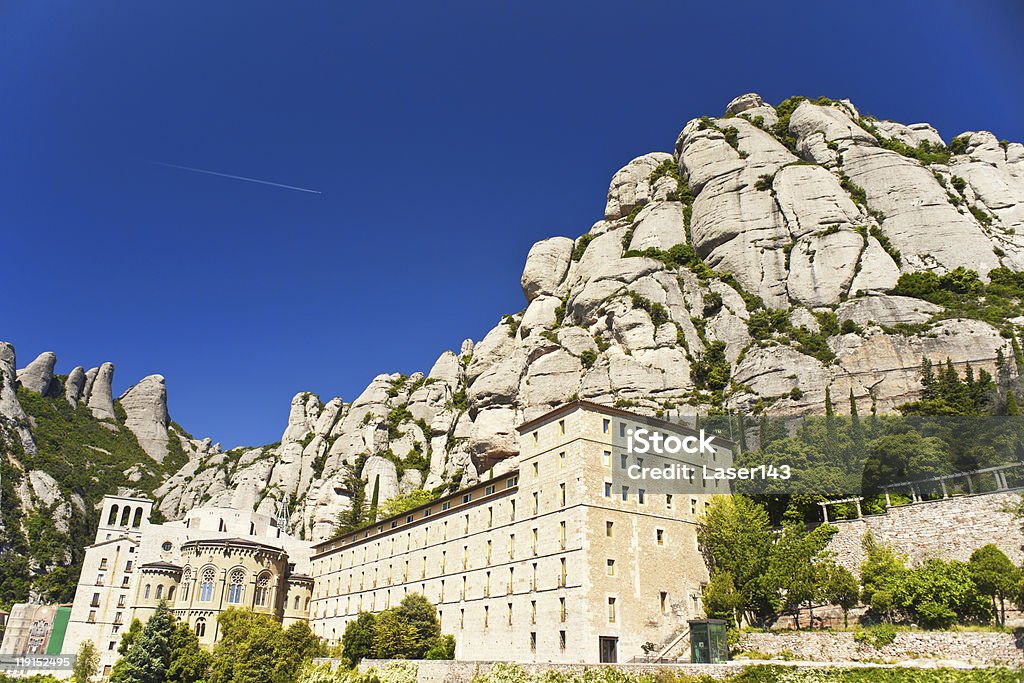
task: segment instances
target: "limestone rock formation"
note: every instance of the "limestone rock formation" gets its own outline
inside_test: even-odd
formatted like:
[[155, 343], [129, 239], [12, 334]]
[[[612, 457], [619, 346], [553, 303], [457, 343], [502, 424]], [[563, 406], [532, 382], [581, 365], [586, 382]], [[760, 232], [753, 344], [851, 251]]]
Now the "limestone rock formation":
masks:
[[35, 442], [29, 426], [29, 421], [17, 397], [16, 388], [16, 353], [12, 344], [5, 342], [0, 342], [0, 427], [10, 427], [16, 433], [22, 447], [27, 453], [36, 454]]
[[[87, 382], [88, 406], [98, 419], [116, 420], [112, 392], [112, 385], [114, 370], [114, 365], [107, 361], [98, 368], [91, 369], [87, 374]], [[88, 381], [91, 373], [92, 381]]]
[[167, 394], [164, 377], [160, 375], [150, 375], [126, 391], [119, 400], [126, 413], [125, 426], [135, 434], [141, 447], [157, 462], [162, 462], [167, 453], [168, 435], [168, 425]]
[[85, 384], [85, 373], [84, 368], [80, 366], [76, 366], [69, 374], [64, 386], [64, 395], [67, 402], [72, 406], [76, 406], [83, 395]]
[[44, 395], [49, 393], [57, 359], [55, 354], [51, 352], [44, 352], [24, 368], [18, 371], [17, 378], [24, 388], [37, 394]]

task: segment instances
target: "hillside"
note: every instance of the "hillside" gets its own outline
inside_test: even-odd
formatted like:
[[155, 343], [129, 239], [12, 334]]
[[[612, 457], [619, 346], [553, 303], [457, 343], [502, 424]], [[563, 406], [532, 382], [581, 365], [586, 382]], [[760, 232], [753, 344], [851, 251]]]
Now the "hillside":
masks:
[[[826, 396], [852, 396], [862, 410], [884, 412], [921, 397], [921, 358], [992, 372], [1003, 384], [1014, 381], [1023, 358], [1016, 338], [1024, 318], [1024, 185], [1024, 147], [983, 132], [967, 132], [947, 142], [928, 124], [905, 125], [863, 116], [850, 101], [792, 98], [774, 108], [752, 93], [731, 101], [722, 117], [690, 120], [669, 151], [638, 156], [612, 177], [603, 216], [583, 236], [549, 238], [532, 246], [522, 274], [525, 310], [504, 316], [483, 339], [443, 353], [426, 374], [381, 374], [353, 401], [301, 393], [294, 398], [280, 444], [222, 452], [208, 441], [196, 441], [168, 421], [163, 379], [148, 378], [111, 404], [81, 369], [41, 383], [31, 365], [18, 372], [21, 388], [13, 389], [13, 348], [0, 401], [9, 454], [3, 475], [6, 546], [15, 547], [16, 514], [30, 518], [33, 503], [15, 492], [37, 469], [58, 481], [71, 525], [86, 525], [100, 487], [123, 487], [157, 495], [161, 513], [172, 519], [198, 504], [230, 505], [274, 513], [286, 502], [293, 531], [308, 538], [326, 538], [356, 500], [384, 500], [475, 480], [484, 469], [518, 452], [514, 426], [574, 397], [665, 415], [734, 411], [797, 415], [821, 412]], [[117, 453], [126, 473], [82, 482], [96, 447]], [[103, 445], [96, 422], [119, 442], [116, 447]], [[63, 442], [55, 439], [57, 416], [68, 429]], [[53, 452], [74, 463], [72, 473]]]

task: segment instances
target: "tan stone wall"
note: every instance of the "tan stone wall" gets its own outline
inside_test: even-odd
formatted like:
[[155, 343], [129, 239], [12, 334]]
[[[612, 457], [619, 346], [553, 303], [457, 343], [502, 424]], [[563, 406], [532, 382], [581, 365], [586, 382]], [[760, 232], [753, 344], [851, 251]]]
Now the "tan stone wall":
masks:
[[1024, 666], [1024, 653], [1014, 635], [1006, 633], [986, 632], [944, 632], [913, 631], [897, 633], [894, 642], [881, 648], [876, 648], [868, 644], [857, 644], [851, 632], [798, 632], [742, 633], [740, 647], [746, 651], [775, 655], [787, 653], [801, 660], [830, 662], [899, 661], [920, 659], [947, 660], [982, 666]]
[[[417, 683], [471, 683], [476, 675], [490, 670], [497, 662], [493, 660], [470, 661], [416, 660], [410, 664], [417, 666]], [[655, 664], [618, 664], [614, 665], [601, 665], [601, 669], [608, 667], [632, 676], [653, 676], [662, 671], [667, 671], [690, 676], [706, 676], [722, 679], [735, 676], [741, 668], [733, 665]], [[530, 674], [542, 674], [548, 672], [559, 672], [567, 675], [580, 674], [588, 668], [581, 665], [552, 663], [519, 663], [520, 667]], [[405, 660], [363, 660], [358, 666], [359, 672], [365, 672], [372, 668], [383, 668], [391, 664], [405, 666], [411, 663]], [[323, 662], [332, 660], [318, 660]]]
[[929, 557], [966, 560], [975, 549], [990, 543], [997, 545], [1017, 564], [1024, 562], [1024, 536], [1021, 523], [1008, 510], [1020, 503], [1020, 494], [1012, 492], [995, 492], [923, 502], [889, 508], [885, 514], [868, 516], [855, 520], [832, 522], [839, 530], [828, 548], [837, 554], [837, 561], [856, 573], [864, 558], [862, 542], [865, 533], [869, 530], [879, 539], [893, 546], [897, 551], [906, 555], [911, 563], [918, 563]]

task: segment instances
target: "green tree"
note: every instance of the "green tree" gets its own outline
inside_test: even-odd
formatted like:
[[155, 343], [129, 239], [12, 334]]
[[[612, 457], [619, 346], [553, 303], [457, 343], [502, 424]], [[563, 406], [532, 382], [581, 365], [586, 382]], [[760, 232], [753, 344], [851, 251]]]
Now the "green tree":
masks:
[[295, 683], [303, 665], [320, 652], [314, 637], [305, 624], [298, 624], [286, 630], [271, 616], [256, 613], [251, 610], [231, 608], [218, 615], [218, 626], [221, 638], [213, 648], [213, 659], [208, 680], [212, 683]]
[[813, 619], [813, 604], [824, 601], [828, 576], [837, 570], [830, 554], [824, 551], [828, 542], [839, 529], [830, 525], [822, 525], [809, 532], [801, 520], [792, 520], [786, 524], [772, 551], [769, 566], [769, 581], [781, 594], [781, 602], [783, 609], [793, 614], [797, 628], [799, 628], [799, 609], [806, 605], [810, 610]]
[[449, 660], [454, 659], [456, 642], [454, 638], [451, 634], [440, 634], [434, 641], [424, 654], [424, 659], [441, 660]]
[[894, 599], [896, 606], [905, 610], [908, 617], [924, 628], [937, 629], [948, 628], [957, 623], [983, 623], [991, 620], [992, 608], [989, 600], [981, 594], [971, 576], [971, 572], [966, 563], [955, 561], [946, 562], [938, 559], [928, 559], [920, 566], [906, 572], [897, 584]]
[[128, 653], [131, 647], [142, 631], [143, 625], [139, 619], [135, 618], [132, 621], [128, 630], [122, 636], [118, 646], [118, 653], [122, 658]]
[[905, 557], [896, 554], [891, 547], [878, 541], [870, 531], [865, 534], [862, 542], [866, 557], [861, 566], [861, 602], [869, 607], [875, 615], [891, 623], [894, 617], [895, 597], [897, 587], [905, 572]]
[[709, 581], [703, 590], [703, 600], [706, 612], [709, 617], [728, 620], [730, 625], [741, 626], [742, 610], [744, 602], [744, 596], [737, 590], [731, 573], [725, 570], [713, 570]]
[[721, 571], [730, 573], [736, 589], [743, 596], [742, 607], [747, 622], [765, 625], [774, 616], [775, 608], [772, 595], [764, 581], [772, 549], [772, 533], [768, 515], [764, 508], [745, 496], [718, 496], [712, 499], [704, 515], [698, 522], [698, 540], [709, 572]]
[[825, 603], [837, 605], [843, 610], [844, 622], [844, 627], [848, 626], [848, 612], [859, 604], [859, 585], [855, 576], [847, 569], [833, 562], [821, 568], [823, 579], [820, 596]]
[[412, 627], [415, 633], [415, 644], [408, 656], [416, 659], [423, 658], [425, 652], [440, 635], [440, 625], [438, 621], [436, 607], [421, 593], [411, 593], [405, 596], [395, 611], [397, 618]]
[[98, 670], [99, 656], [93, 643], [91, 640], [84, 640], [79, 647], [72, 671], [71, 680], [75, 683], [88, 683], [91, 678], [96, 675]]
[[161, 601], [150, 618], [134, 639], [127, 653], [114, 667], [110, 679], [111, 683], [164, 683], [170, 654], [170, 639], [174, 628], [173, 617], [165, 602]]
[[1017, 599], [1022, 573], [1000, 549], [991, 543], [975, 550], [970, 557], [968, 565], [972, 579], [982, 595], [988, 596], [991, 600], [994, 613], [998, 616], [1000, 625], [1005, 625], [1005, 602], [1007, 598]]
[[374, 658], [381, 659], [397, 658], [401, 659], [408, 658], [416, 651], [417, 643], [417, 633], [415, 627], [400, 618], [395, 610], [389, 609], [377, 614], [374, 625], [372, 654]]
[[354, 665], [363, 659], [372, 655], [374, 638], [374, 630], [376, 618], [373, 613], [361, 612], [356, 619], [348, 623], [342, 637], [342, 655]]
[[212, 662], [212, 655], [200, 647], [198, 638], [186, 622], [177, 622], [170, 638], [170, 652], [165, 683], [198, 683], [206, 679]]

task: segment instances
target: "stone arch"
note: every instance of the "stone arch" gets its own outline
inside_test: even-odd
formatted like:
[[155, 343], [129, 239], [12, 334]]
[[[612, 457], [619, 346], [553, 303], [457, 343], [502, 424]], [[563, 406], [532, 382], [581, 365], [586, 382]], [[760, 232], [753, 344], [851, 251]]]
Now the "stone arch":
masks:
[[115, 504], [111, 506], [107, 522], [107, 526], [112, 526], [116, 525], [118, 516], [119, 506]]

